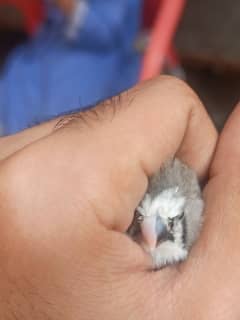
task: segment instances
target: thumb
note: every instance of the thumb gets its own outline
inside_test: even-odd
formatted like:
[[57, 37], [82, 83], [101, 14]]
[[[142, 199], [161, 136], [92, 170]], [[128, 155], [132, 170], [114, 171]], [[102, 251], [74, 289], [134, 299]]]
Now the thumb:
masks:
[[[133, 217], [133, 212], [141, 199], [147, 186], [147, 178], [160, 168], [161, 164], [167, 159], [176, 155], [196, 170], [199, 176], [205, 176], [213, 154], [217, 138], [217, 133], [203, 106], [196, 95], [182, 82], [174, 78], [164, 76], [144, 83], [118, 96], [104, 102], [91, 110], [73, 115], [64, 118], [64, 125], [52, 134], [40, 140], [9, 159], [8, 163], [12, 162], [21, 164], [19, 168], [28, 168], [22, 174], [29, 177], [34, 181], [38, 181], [38, 193], [44, 193], [49, 184], [49, 180], [54, 178], [55, 184], [68, 189], [60, 190], [67, 196], [75, 194], [78, 200], [80, 196], [91, 205], [92, 211], [104, 225], [111, 229], [125, 231], [130, 224]], [[62, 203], [58, 193], [56, 195], [55, 203]]]
[[[108, 227], [122, 231], [126, 230], [132, 219], [134, 211], [146, 190], [148, 177], [158, 170], [167, 159], [176, 155], [190, 166], [195, 169], [200, 177], [205, 176], [215, 148], [217, 133], [200, 100], [186, 84], [174, 78], [163, 76], [140, 85], [124, 93], [101, 104], [94, 109], [83, 114], [68, 125], [76, 128], [74, 136], [79, 137], [80, 130], [75, 125], [86, 123], [82, 132], [88, 133], [86, 137], [79, 142], [82, 148], [81, 157], [94, 159], [88, 176], [94, 175], [94, 181], [98, 181], [95, 186], [91, 185], [91, 191], [94, 195], [94, 202], [98, 204], [95, 211], [100, 215], [100, 220]], [[65, 131], [62, 135], [69, 134]]]

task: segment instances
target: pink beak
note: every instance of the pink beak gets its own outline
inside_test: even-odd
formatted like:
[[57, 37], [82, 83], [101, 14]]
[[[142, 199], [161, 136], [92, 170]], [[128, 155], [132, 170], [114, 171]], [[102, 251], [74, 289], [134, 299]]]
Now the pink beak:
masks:
[[143, 239], [145, 243], [150, 249], [150, 250], [154, 250], [156, 248], [158, 235], [157, 233], [156, 222], [156, 216], [151, 216], [149, 217], [144, 217], [144, 219], [141, 224], [141, 228]]

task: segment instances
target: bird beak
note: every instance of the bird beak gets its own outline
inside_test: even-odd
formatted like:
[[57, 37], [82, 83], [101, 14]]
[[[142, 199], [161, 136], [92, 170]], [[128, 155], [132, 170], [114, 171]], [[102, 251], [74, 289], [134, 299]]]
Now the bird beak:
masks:
[[154, 250], [156, 247], [159, 240], [165, 240], [168, 238], [168, 234], [169, 234], [166, 228], [166, 226], [162, 220], [158, 215], [152, 215], [154, 216], [150, 216], [144, 217], [144, 219], [141, 223], [141, 229], [142, 235], [144, 242], [150, 249], [150, 250]]
[[156, 225], [157, 219], [155, 215], [151, 216], [144, 217], [144, 219], [141, 223], [141, 228], [143, 239], [145, 243], [150, 249], [150, 250], [154, 250], [156, 248], [158, 236], [157, 231]]

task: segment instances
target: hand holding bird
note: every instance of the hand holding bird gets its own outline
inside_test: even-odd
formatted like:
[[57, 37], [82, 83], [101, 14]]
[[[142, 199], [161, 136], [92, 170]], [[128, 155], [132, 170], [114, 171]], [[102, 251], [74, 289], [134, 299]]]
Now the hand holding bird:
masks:
[[[0, 187], [1, 219], [0, 318], [39, 319], [43, 317], [55, 319], [96, 319], [100, 317], [107, 319], [179, 319], [239, 319], [239, 266], [240, 262], [238, 245], [240, 241], [239, 222], [240, 201], [238, 192], [240, 184], [238, 174], [240, 154], [239, 146], [240, 108], [235, 110], [223, 132], [214, 156], [217, 134], [198, 98], [182, 82], [169, 78], [161, 77], [136, 87], [123, 95], [96, 107], [93, 112], [68, 116], [55, 129], [52, 123], [28, 130], [15, 136], [0, 139]], [[135, 210], [148, 187], [148, 179], [158, 173], [166, 161], [175, 156], [195, 171], [198, 177], [205, 177], [209, 171], [209, 180], [203, 191], [205, 203], [203, 228], [200, 236], [185, 262], [177, 267], [172, 265], [157, 272], [151, 272], [152, 260], [125, 232], [130, 224]], [[187, 202], [185, 194], [178, 194], [178, 186], [169, 185], [160, 193], [161, 207], [160, 224], [156, 223], [156, 230], [162, 235], [170, 236], [167, 232], [174, 229], [176, 221], [181, 222], [186, 213], [181, 212]], [[140, 207], [144, 210], [149, 204], [147, 199]], [[177, 195], [173, 206], [168, 203]], [[159, 207], [158, 196], [155, 204]], [[9, 141], [12, 147], [10, 152]]]

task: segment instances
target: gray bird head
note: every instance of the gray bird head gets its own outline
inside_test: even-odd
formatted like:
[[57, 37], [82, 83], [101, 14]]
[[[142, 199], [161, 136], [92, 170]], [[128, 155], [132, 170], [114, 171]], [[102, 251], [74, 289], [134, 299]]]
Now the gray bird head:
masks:
[[179, 240], [179, 242], [182, 242], [184, 237], [184, 208], [186, 201], [185, 197], [181, 195], [179, 187], [173, 187], [163, 191], [157, 195], [153, 197], [148, 193], [146, 194], [137, 210], [139, 214], [139, 220], [141, 223], [141, 228], [143, 239], [146, 245], [152, 250], [154, 250], [158, 243], [165, 240]]
[[149, 180], [147, 191], [136, 210], [133, 221], [127, 231], [128, 235], [135, 241], [140, 244], [143, 248], [152, 258], [154, 268], [158, 269], [164, 266], [182, 261], [186, 258], [191, 247], [199, 235], [203, 220], [203, 213], [204, 203], [201, 194], [201, 190], [196, 173], [190, 168], [178, 159], [173, 159], [166, 162]]

